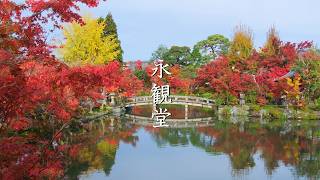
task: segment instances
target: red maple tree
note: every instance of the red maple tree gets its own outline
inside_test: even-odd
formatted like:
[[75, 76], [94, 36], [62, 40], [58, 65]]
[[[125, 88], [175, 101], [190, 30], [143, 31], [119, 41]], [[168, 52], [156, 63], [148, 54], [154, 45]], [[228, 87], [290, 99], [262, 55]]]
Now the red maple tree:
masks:
[[113, 62], [103, 66], [68, 67], [51, 55], [52, 47], [46, 41], [46, 35], [51, 31], [45, 31], [45, 27], [51, 26], [56, 28], [60, 28], [61, 23], [75, 21], [82, 23], [81, 17], [78, 13], [80, 2], [91, 7], [98, 5], [98, 0], [60, 0], [38, 1], [29, 0], [19, 3], [13, 1], [5, 0], [0, 2], [0, 91], [0, 145], [0, 158], [1, 162], [0, 169], [0, 179], [16, 179], [45, 177], [54, 178], [63, 176], [64, 158], [69, 152], [70, 146], [59, 144], [60, 140], [63, 136], [64, 128], [70, 123], [72, 118], [79, 115], [80, 102], [89, 99], [94, 100], [101, 97], [101, 89], [105, 88], [108, 93], [115, 92], [122, 96], [131, 96], [143, 85], [129, 70], [123, 70], [119, 63]]

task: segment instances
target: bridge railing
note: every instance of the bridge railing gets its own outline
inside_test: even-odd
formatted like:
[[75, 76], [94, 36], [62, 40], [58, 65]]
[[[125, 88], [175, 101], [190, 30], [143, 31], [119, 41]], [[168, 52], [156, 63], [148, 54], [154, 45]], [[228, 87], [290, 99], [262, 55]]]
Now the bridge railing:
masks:
[[[170, 97], [172, 102], [183, 103], [188, 103], [205, 104], [214, 104], [214, 100], [209, 99], [205, 98], [198, 97], [186, 96], [179, 96], [173, 95], [171, 96]], [[150, 96], [141, 96], [137, 97], [129, 98], [129, 103], [148, 103], [153, 101], [153, 98]]]

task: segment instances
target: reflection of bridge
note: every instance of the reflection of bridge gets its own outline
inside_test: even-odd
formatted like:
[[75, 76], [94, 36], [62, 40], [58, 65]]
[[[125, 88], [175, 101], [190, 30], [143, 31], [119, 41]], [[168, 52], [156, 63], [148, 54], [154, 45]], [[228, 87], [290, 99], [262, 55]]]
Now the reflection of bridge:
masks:
[[[163, 104], [183, 105], [185, 105], [185, 120], [189, 119], [188, 118], [188, 106], [196, 106], [201, 107], [212, 108], [214, 104], [214, 101], [206, 98], [197, 97], [189, 96], [178, 96], [172, 95], [170, 96], [171, 102], [164, 102]], [[153, 98], [150, 96], [138, 96], [140, 97], [135, 97], [128, 99], [128, 101], [125, 106], [125, 107], [129, 107], [145, 105], [153, 105]]]
[[[166, 122], [180, 122], [178, 121], [183, 122], [197, 122], [210, 121], [214, 119], [211, 117], [207, 117], [205, 118], [201, 118], [185, 119], [166, 119]], [[125, 114], [125, 117], [129, 118], [133, 120], [144, 121], [151, 121], [149, 122], [154, 121], [149, 117], [139, 116], [135, 115]]]
[[[187, 119], [188, 120], [182, 119], [166, 119], [166, 122], [169, 126], [169, 128], [179, 128], [198, 127], [203, 127], [212, 126], [214, 123], [212, 116], [207, 118], [203, 118]], [[143, 126], [152, 126], [153, 124], [153, 122], [151, 118], [150, 117], [146, 117], [131, 115], [126, 114], [125, 116], [129, 119], [133, 120], [132, 121], [132, 123]]]

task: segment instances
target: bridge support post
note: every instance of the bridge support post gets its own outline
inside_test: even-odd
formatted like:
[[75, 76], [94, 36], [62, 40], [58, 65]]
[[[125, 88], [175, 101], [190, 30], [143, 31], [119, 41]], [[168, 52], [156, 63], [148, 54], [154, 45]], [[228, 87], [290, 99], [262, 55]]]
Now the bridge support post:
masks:
[[246, 94], [240, 93], [240, 103], [238, 104], [242, 105], [245, 105], [245, 95]]
[[113, 127], [114, 125], [114, 119], [115, 121], [114, 117], [111, 117], [110, 120], [110, 126]]
[[186, 103], [185, 108], [185, 119], [188, 119], [188, 105]]
[[157, 108], [156, 104], [152, 104], [152, 112], [154, 112], [158, 109]]
[[115, 93], [110, 93], [110, 95], [111, 103], [110, 101], [111, 106], [115, 106], [116, 105], [115, 98]]

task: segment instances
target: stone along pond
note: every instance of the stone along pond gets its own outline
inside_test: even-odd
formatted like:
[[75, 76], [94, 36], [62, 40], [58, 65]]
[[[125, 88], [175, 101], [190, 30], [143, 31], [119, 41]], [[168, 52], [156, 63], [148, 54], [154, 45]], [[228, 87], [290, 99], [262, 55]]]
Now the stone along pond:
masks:
[[[201, 118], [213, 116], [211, 121], [202, 123], [182, 122], [183, 126], [156, 129], [152, 127], [152, 123], [142, 123], [137, 120], [111, 117], [90, 122], [68, 137], [68, 143], [73, 144], [78, 148], [78, 155], [71, 157], [67, 171], [67, 178], [74, 179], [109, 179], [120, 180], [131, 179], [135, 180], [180, 179], [187, 180], [199, 179], [203, 180], [222, 179], [316, 179], [320, 179], [320, 133], [318, 121], [289, 121], [252, 119], [248, 118], [240, 119], [226, 119], [214, 117], [208, 109], [189, 107], [189, 118]], [[151, 113], [151, 107], [142, 106], [131, 109], [130, 113], [135, 115], [149, 117]], [[172, 106], [167, 109], [178, 119], [184, 119], [184, 106]]]

